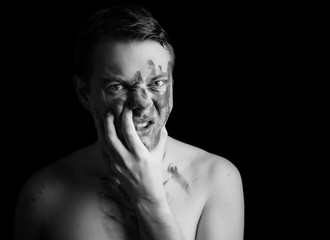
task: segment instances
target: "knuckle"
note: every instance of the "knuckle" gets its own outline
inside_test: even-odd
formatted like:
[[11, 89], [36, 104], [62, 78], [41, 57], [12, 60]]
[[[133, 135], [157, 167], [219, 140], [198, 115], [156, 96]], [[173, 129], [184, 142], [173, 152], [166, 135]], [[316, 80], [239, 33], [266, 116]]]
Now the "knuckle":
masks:
[[116, 138], [114, 134], [110, 133], [108, 135], [108, 141], [112, 143], [116, 141]]
[[137, 151], [136, 154], [136, 158], [137, 162], [143, 163], [145, 162], [149, 162], [147, 161], [148, 157], [143, 151]]

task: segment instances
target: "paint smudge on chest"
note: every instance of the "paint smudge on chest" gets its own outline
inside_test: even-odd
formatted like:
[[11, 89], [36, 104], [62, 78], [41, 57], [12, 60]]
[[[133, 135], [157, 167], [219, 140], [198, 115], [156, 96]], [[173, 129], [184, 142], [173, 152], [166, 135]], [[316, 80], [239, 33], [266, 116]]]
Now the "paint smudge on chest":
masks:
[[130, 231], [138, 231], [138, 226], [136, 215], [132, 205], [131, 200], [127, 193], [123, 194], [123, 191], [119, 185], [115, 183], [112, 179], [102, 179], [104, 185], [105, 191], [99, 192], [98, 196], [100, 209], [104, 216], [107, 221], [111, 220], [115, 221], [120, 224], [124, 227], [130, 229]]
[[169, 164], [168, 171], [171, 175], [171, 176], [180, 186], [188, 195], [190, 191], [190, 189], [189, 184], [179, 172], [177, 167], [175, 166], [170, 165]]
[[168, 183], [169, 179], [168, 179], [163, 182], [163, 186], [164, 186]]

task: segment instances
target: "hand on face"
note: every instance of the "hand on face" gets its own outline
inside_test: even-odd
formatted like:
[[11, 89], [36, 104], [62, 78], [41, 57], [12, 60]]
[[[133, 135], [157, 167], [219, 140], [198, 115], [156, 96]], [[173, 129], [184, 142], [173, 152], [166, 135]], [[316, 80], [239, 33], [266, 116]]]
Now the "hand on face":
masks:
[[108, 112], [105, 119], [102, 119], [98, 112], [93, 114], [95, 121], [100, 144], [103, 151], [109, 161], [110, 161], [112, 170], [117, 176], [123, 187], [130, 196], [135, 202], [146, 201], [152, 203], [160, 201], [166, 198], [162, 182], [162, 160], [164, 155], [167, 136], [167, 132], [164, 126], [161, 130], [160, 138], [155, 148], [149, 152], [148, 150], [141, 141], [135, 129], [133, 121], [132, 110], [125, 107], [121, 116], [121, 123], [122, 131], [125, 141], [125, 145], [118, 137], [114, 123], [114, 115]]

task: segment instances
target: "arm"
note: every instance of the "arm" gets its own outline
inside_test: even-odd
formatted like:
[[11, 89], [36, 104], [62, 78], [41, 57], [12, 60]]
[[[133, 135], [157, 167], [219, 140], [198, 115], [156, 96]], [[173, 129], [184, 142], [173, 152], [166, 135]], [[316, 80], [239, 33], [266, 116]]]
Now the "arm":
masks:
[[137, 206], [136, 211], [138, 219], [140, 231], [141, 231], [141, 239], [146, 240], [154, 240], [158, 239], [165, 240], [184, 240], [183, 235], [174, 217], [166, 200], [155, 204], [151, 204], [146, 202], [142, 203], [140, 202]]
[[198, 229], [197, 236], [197, 240], [243, 240], [244, 230], [244, 201], [241, 177], [236, 167], [226, 160], [223, 162], [218, 161], [212, 166], [212, 170], [210, 176], [212, 176], [212, 186], [209, 198], [203, 210]]

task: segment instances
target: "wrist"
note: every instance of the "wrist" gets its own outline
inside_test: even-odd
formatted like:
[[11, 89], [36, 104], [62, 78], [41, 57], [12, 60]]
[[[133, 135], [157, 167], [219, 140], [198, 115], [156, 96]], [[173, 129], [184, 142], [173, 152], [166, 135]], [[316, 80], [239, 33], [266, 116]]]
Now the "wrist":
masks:
[[136, 210], [140, 212], [151, 212], [149, 213], [157, 212], [161, 212], [169, 210], [169, 208], [166, 196], [165, 197], [165, 193], [164, 196], [158, 198], [148, 199], [140, 199], [137, 201], [136, 202], [135, 207], [136, 205]]

